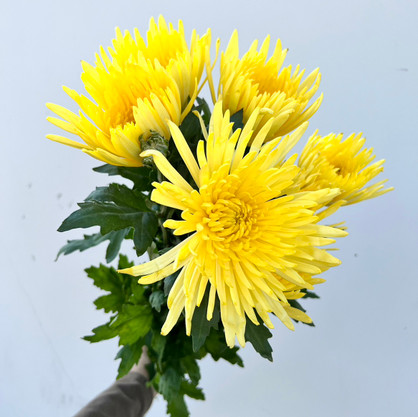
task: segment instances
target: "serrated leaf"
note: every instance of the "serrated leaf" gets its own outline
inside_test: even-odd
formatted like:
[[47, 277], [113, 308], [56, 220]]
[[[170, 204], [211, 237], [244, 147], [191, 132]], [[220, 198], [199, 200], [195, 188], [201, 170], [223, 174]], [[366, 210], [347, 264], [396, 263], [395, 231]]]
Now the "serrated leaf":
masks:
[[121, 310], [114, 321], [110, 325], [111, 328], [117, 329], [120, 339], [120, 345], [132, 344], [142, 337], [143, 337], [151, 330], [152, 316], [151, 308], [149, 304], [141, 305], [124, 304]]
[[121, 359], [121, 361], [118, 368], [118, 372], [117, 379], [121, 378], [128, 373], [135, 364], [139, 361], [142, 354], [142, 350], [144, 343], [143, 339], [139, 339], [136, 343], [130, 345], [126, 345], [120, 349], [115, 358], [116, 359]]
[[123, 241], [131, 230], [131, 228], [125, 228], [127, 229], [122, 229], [118, 231], [111, 232], [107, 235], [111, 235], [111, 239], [109, 239], [109, 244], [106, 251], [106, 262], [110, 263], [111, 262], [116, 258], [120, 250]]
[[273, 361], [272, 352], [272, 348], [267, 340], [273, 336], [269, 330], [264, 324], [256, 325], [247, 318], [245, 333], [245, 340], [251, 343], [256, 351], [263, 357], [269, 360], [269, 361]]
[[148, 304], [148, 300], [147, 299], [144, 295], [145, 291], [145, 286], [138, 284], [137, 279], [137, 278], [129, 276], [128, 280], [129, 279], [131, 279], [131, 293], [129, 297], [128, 301], [133, 304]]
[[172, 400], [168, 402], [167, 407], [167, 412], [170, 416], [175, 417], [189, 417], [189, 412], [183, 396], [177, 396]]
[[181, 359], [181, 363], [184, 370], [189, 376], [191, 380], [191, 382], [195, 384], [196, 386], [199, 382], [201, 377], [200, 370], [199, 366], [195, 358], [189, 355]]
[[84, 235], [83, 239], [72, 240], [68, 240], [66, 245], [63, 246], [58, 253], [56, 259], [56, 261], [61, 254], [67, 255], [72, 253], [77, 250], [82, 252], [92, 247], [96, 246], [105, 241], [108, 240], [109, 244], [106, 251], [106, 261], [109, 263], [116, 257], [119, 252], [123, 239], [126, 237], [131, 229], [128, 228], [117, 231], [113, 231], [105, 235], [102, 235], [99, 233], [91, 235]]
[[78, 228], [88, 228], [94, 226], [100, 226], [100, 231], [103, 236], [111, 232], [132, 227], [135, 229], [133, 238], [136, 249], [139, 255], [145, 252], [147, 248], [151, 243], [155, 235], [158, 228], [158, 222], [154, 213], [147, 207], [144, 195], [136, 190], [130, 190], [128, 187], [117, 184], [112, 184], [107, 187], [99, 187], [92, 193], [88, 197], [84, 203], [79, 203], [79, 209], [66, 218], [57, 231], [66, 231]]
[[133, 190], [122, 184], [112, 183], [107, 186], [101, 187], [97, 187], [84, 201], [109, 202], [117, 205], [135, 208], [136, 210], [145, 212], [149, 210], [146, 203], [146, 199], [143, 193], [134, 189]]
[[162, 394], [165, 399], [170, 403], [174, 398], [178, 397], [181, 385], [182, 380], [182, 376], [176, 368], [172, 367], [167, 367], [161, 376], [159, 381], [158, 392]]
[[195, 109], [202, 115], [202, 119], [203, 119], [206, 125], [208, 125], [210, 121], [211, 113], [210, 109], [205, 99], [198, 97], [196, 99], [198, 105], [195, 105]]
[[123, 283], [121, 275], [113, 268], [106, 267], [105, 265], [100, 264], [99, 267], [92, 267], [85, 269], [85, 271], [89, 278], [93, 279], [94, 285], [106, 291], [114, 293], [118, 293], [122, 291], [122, 287]]
[[119, 175], [130, 180], [134, 183], [134, 188], [140, 191], [146, 191], [152, 189], [152, 182], [156, 180], [156, 174], [153, 170], [148, 167], [123, 167], [106, 164], [92, 169], [96, 172], [105, 173], [111, 176]]
[[245, 367], [242, 358], [236, 353], [239, 351], [239, 347], [229, 348], [229, 347], [223, 351], [221, 358], [225, 360], [231, 364], [235, 365], [235, 364], [241, 367]]
[[202, 390], [202, 389], [191, 383], [187, 381], [182, 381], [181, 386], [181, 392], [186, 395], [194, 399], [199, 400], [205, 400], [205, 396]]
[[57, 255], [56, 260], [58, 259], [61, 254], [66, 255], [70, 254], [78, 250], [78, 251], [82, 252], [90, 248], [98, 245], [109, 238], [107, 237], [113, 233], [113, 231], [107, 235], [102, 236], [101, 234], [85, 235], [83, 239], [72, 240], [68, 240], [66, 244], [60, 249]]
[[134, 264], [134, 262], [129, 261], [128, 257], [126, 255], [120, 254], [118, 264], [118, 269], [124, 269], [132, 267]]
[[117, 312], [124, 302], [124, 297], [123, 293], [117, 293], [115, 294], [110, 294], [102, 296], [98, 298], [94, 301], [94, 305], [95, 304], [97, 309], [104, 309], [105, 313], [112, 312]]
[[92, 343], [100, 342], [101, 341], [110, 339], [117, 336], [118, 334], [117, 330], [110, 327], [108, 322], [107, 324], [103, 325], [97, 327], [92, 330], [93, 334], [93, 335], [83, 337], [83, 339]]
[[162, 305], [164, 304], [165, 300], [164, 292], [160, 290], [155, 290], [157, 291], [152, 292], [149, 298], [149, 301], [152, 307], [158, 312], [162, 311], [161, 310]]
[[209, 298], [209, 293], [208, 288], [203, 298], [200, 306], [196, 308], [193, 314], [191, 331], [193, 351], [196, 352], [204, 345], [205, 341], [208, 336], [210, 332], [211, 328], [217, 329], [218, 323], [220, 318], [219, 305], [219, 301], [217, 298], [215, 304], [212, 318], [209, 322], [207, 319], [207, 310]]
[[212, 329], [210, 334], [205, 343], [204, 347], [216, 362], [217, 361], [222, 358], [232, 364], [236, 364], [241, 367], [245, 366], [244, 365], [241, 357], [237, 353], [240, 347], [229, 348], [226, 344], [225, 337], [223, 331], [216, 331]]

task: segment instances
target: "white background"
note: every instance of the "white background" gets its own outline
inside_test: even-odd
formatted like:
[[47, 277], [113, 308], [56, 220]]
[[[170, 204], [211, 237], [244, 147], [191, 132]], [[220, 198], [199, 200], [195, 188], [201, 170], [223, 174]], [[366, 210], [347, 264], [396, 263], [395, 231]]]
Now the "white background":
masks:
[[[108, 177], [90, 170], [100, 164], [76, 150], [45, 140], [45, 134], [59, 131], [46, 122], [48, 100], [77, 110], [60, 88], [64, 84], [81, 91], [81, 58], [91, 62], [100, 44], [109, 45], [116, 26], [145, 33], [150, 17], [162, 14], [173, 23], [183, 18], [188, 38], [194, 26], [201, 34], [210, 26], [225, 47], [234, 28], [238, 28], [243, 52], [255, 38], [280, 37], [289, 51], [286, 64], [300, 64], [309, 71], [319, 66], [323, 75], [320, 91], [324, 92], [324, 103], [311, 121], [308, 133], [318, 128], [321, 133], [363, 131], [379, 158], [387, 158], [384, 174], [396, 189], [385, 196], [339, 211], [339, 219], [347, 222], [350, 236], [337, 242], [343, 264], [324, 275], [328, 282], [317, 288], [322, 299], [306, 303], [317, 327], [298, 326], [294, 333], [279, 325], [273, 339], [274, 364], [257, 356], [249, 344], [242, 353], [246, 369], [206, 360], [202, 364], [202, 384], [208, 400], [189, 402], [192, 416], [256, 416], [325, 417], [418, 416], [417, 303], [417, 129], [418, 61], [417, 2], [413, 1], [220, 1], [106, 1], [102, 0], [38, 1], [0, 0], [0, 115], [1, 125], [0, 208], [1, 256], [0, 325], [0, 416], [5, 417], [52, 417], [71, 416], [85, 403], [114, 380], [118, 363], [112, 360], [118, 350], [115, 340], [91, 346], [80, 338], [105, 321], [104, 314], [95, 310], [92, 302], [99, 294], [82, 269], [104, 261], [104, 247], [54, 260], [57, 251], [67, 239], [79, 237], [83, 231], [61, 234], [55, 230], [95, 186], [106, 184]], [[164, 416], [165, 402], [157, 398], [148, 416]]]

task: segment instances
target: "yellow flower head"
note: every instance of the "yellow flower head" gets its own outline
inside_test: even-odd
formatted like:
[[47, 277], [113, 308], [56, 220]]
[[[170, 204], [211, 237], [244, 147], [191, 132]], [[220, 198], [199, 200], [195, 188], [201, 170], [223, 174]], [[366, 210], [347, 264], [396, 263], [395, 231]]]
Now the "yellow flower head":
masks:
[[366, 187], [366, 185], [382, 171], [384, 160], [370, 164], [375, 158], [372, 148], [368, 149], [364, 147], [365, 141], [361, 134], [352, 134], [343, 141], [343, 134], [332, 134], [322, 137], [315, 133], [309, 140], [301, 154], [299, 162], [301, 168], [300, 185], [301, 190], [319, 190], [326, 187], [335, 187], [340, 189], [341, 193], [333, 199], [332, 204], [340, 200], [344, 206], [379, 196], [394, 189], [390, 188], [384, 189], [384, 184], [387, 180], [380, 181], [373, 185]]
[[167, 120], [179, 125], [190, 110], [200, 89], [199, 84], [209, 53], [211, 35], [209, 31], [201, 38], [193, 31], [190, 47], [186, 43], [182, 21], [176, 30], [171, 24], [167, 25], [161, 15], [157, 23], [151, 19], [146, 43], [136, 28], [133, 37], [127, 30], [124, 35], [116, 28], [116, 38], [113, 42], [113, 48], [108, 47], [108, 53], [101, 47], [94, 66], [84, 62], [82, 78], [85, 88], [92, 100], [66, 87], [63, 88], [69, 96], [76, 101], [81, 110], [79, 116], [62, 107], [52, 103], [47, 106], [64, 120], [48, 117], [49, 121], [68, 132], [79, 136], [86, 143], [82, 143], [57, 135], [47, 135], [48, 138], [80, 149], [98, 159], [113, 165], [140, 166], [142, 163], [139, 139], [141, 135], [146, 139], [153, 132], [157, 132], [168, 140], [170, 136]]
[[242, 129], [233, 130], [229, 111], [222, 112], [222, 101], [215, 105], [208, 132], [201, 126], [206, 140], [198, 143], [196, 160], [178, 127], [170, 122], [171, 136], [196, 185], [192, 187], [157, 150], [148, 150], [142, 153], [143, 158], [152, 156], [156, 165], [167, 181], [155, 183], [151, 198], [156, 203], [180, 210], [182, 220], [167, 220], [163, 226], [174, 230], [174, 235], [190, 235], [178, 245], [150, 262], [121, 271], [136, 276], [143, 276], [138, 283], [152, 284], [180, 270], [168, 298], [169, 313], [161, 333], [166, 335], [174, 326], [183, 310], [185, 310], [186, 332], [190, 334], [192, 317], [196, 306], [200, 305], [207, 287], [210, 286], [207, 319], [211, 320], [216, 298], [220, 300], [220, 311], [228, 346], [235, 346], [235, 335], [241, 345], [245, 344], [246, 317], [258, 325], [257, 314], [269, 328], [274, 327], [267, 313], [273, 312], [288, 328], [293, 329], [291, 317], [310, 323], [310, 317], [289, 305], [288, 299], [302, 297], [300, 290], [322, 281], [311, 277], [341, 263], [324, 249], [317, 248], [334, 242], [333, 238], [347, 235], [342, 230], [317, 224], [317, 218], [311, 208], [334, 198], [340, 190], [330, 189], [286, 195], [282, 191], [292, 184], [300, 169], [293, 164], [295, 157], [285, 160], [287, 153], [299, 139], [307, 127], [306, 123], [288, 137], [274, 139], [263, 145], [274, 120], [269, 121], [257, 134], [253, 132], [261, 111], [256, 109]]
[[270, 131], [266, 136], [266, 140], [289, 133], [311, 117], [318, 109], [322, 100], [322, 94], [315, 102], [309, 106], [309, 102], [318, 89], [321, 77], [318, 68], [302, 81], [305, 70], [301, 71], [298, 65], [292, 74], [292, 67], [281, 68], [288, 50], [283, 50], [279, 39], [276, 44], [273, 54], [268, 60], [270, 40], [269, 36], [265, 39], [259, 51], [257, 50], [258, 42], [254, 41], [247, 53], [239, 59], [239, 50], [238, 35], [235, 30], [226, 50], [221, 57], [221, 70], [218, 96], [222, 97], [224, 111], [228, 109], [233, 114], [243, 109], [243, 119], [245, 123], [257, 107], [270, 109], [271, 113], [264, 112], [257, 121], [255, 128], [259, 130], [268, 120], [273, 119], [274, 121]]

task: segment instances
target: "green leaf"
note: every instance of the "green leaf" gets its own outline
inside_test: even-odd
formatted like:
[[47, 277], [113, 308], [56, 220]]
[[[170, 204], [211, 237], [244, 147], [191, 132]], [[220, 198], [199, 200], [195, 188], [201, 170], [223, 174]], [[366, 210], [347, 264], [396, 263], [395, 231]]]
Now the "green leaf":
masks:
[[241, 109], [230, 117], [230, 122], [234, 123], [233, 129], [234, 131], [238, 129], [238, 128], [241, 129], [244, 127], [243, 120], [243, 109]]
[[124, 296], [122, 292], [118, 293], [105, 295], [98, 298], [94, 301], [94, 305], [95, 304], [97, 309], [104, 309], [105, 313], [112, 312], [117, 312], [124, 302]]
[[191, 382], [195, 384], [196, 386], [199, 382], [201, 377], [200, 370], [199, 366], [195, 358], [189, 355], [181, 359], [181, 364], [184, 370], [189, 376], [191, 380]]
[[116, 359], [121, 359], [118, 369], [118, 373], [117, 377], [118, 379], [122, 377], [128, 373], [135, 364], [139, 361], [142, 354], [142, 350], [144, 343], [143, 339], [139, 339], [136, 343], [130, 345], [126, 345], [120, 349], [115, 358]]
[[156, 216], [152, 213], [144, 213], [143, 216], [138, 215], [138, 221], [134, 225], [135, 231], [133, 239], [135, 246], [136, 251], [138, 256], [139, 256], [146, 252], [147, 249], [151, 244], [156, 234], [158, 227], [158, 221]]
[[158, 290], [153, 292], [152, 292], [149, 298], [149, 301], [151, 305], [157, 312], [161, 312], [161, 308], [165, 301], [164, 291]]
[[300, 303], [298, 301], [294, 300], [288, 300], [290, 305], [291, 306], [300, 310], [304, 312], [306, 312], [306, 308], [305, 310]]
[[148, 306], [148, 299], [144, 296], [145, 290], [145, 286], [142, 285], [138, 283], [136, 278], [134, 277], [129, 276], [128, 280], [129, 279], [132, 279], [131, 284], [131, 292], [129, 296], [128, 301], [133, 304], [147, 304]]
[[98, 268], [93, 266], [84, 270], [89, 278], [93, 279], [94, 285], [99, 288], [116, 294], [122, 292], [123, 280], [122, 276], [113, 268], [106, 267], [105, 265], [100, 264]]
[[116, 258], [120, 250], [123, 241], [131, 230], [131, 228], [125, 228], [127, 229], [122, 229], [118, 231], [111, 232], [107, 235], [111, 235], [110, 241], [106, 251], [106, 262], [110, 263], [111, 262]]
[[198, 97], [197, 96], [196, 100], [198, 104], [194, 106], [197, 111], [202, 115], [202, 119], [203, 119], [206, 125], [209, 125], [211, 114], [210, 108], [209, 107], [205, 99]]
[[216, 331], [212, 329], [210, 334], [205, 343], [204, 347], [211, 355], [214, 360], [217, 361], [222, 358], [232, 364], [236, 364], [241, 367], [245, 366], [244, 365], [242, 359], [237, 353], [240, 347], [229, 348], [226, 344], [224, 333], [220, 331]]
[[211, 328], [218, 329], [218, 323], [220, 318], [219, 305], [219, 301], [217, 297], [214, 308], [212, 320], [208, 321], [206, 317], [209, 298], [209, 290], [207, 289], [201, 303], [200, 307], [196, 308], [193, 314], [191, 331], [193, 351], [196, 352], [204, 345], [205, 341], [208, 336], [210, 332]]
[[116, 318], [110, 325], [111, 328], [117, 329], [120, 339], [120, 345], [132, 344], [142, 337], [143, 337], [151, 330], [152, 316], [151, 308], [149, 304], [141, 305], [124, 304]]
[[89, 248], [97, 245], [108, 239], [108, 237], [112, 232], [107, 235], [103, 236], [99, 233], [92, 235], [84, 235], [83, 239], [72, 240], [68, 240], [66, 244], [60, 249], [57, 255], [56, 261], [61, 254], [67, 255], [78, 250], [81, 252]]
[[176, 368], [172, 367], [167, 367], [162, 374], [159, 383], [158, 392], [162, 394], [165, 399], [170, 402], [179, 394], [181, 384], [182, 380], [182, 376]]
[[238, 352], [240, 348], [238, 347], [231, 348], [227, 347], [223, 352], [221, 356], [220, 357], [228, 362], [233, 365], [237, 365], [244, 368], [244, 364], [242, 358], [236, 353]]
[[148, 209], [145, 196], [140, 192], [136, 190], [131, 190], [125, 186], [117, 184], [112, 184], [107, 187], [99, 187], [87, 197], [86, 202], [78, 204], [80, 209], [74, 212], [68, 217], [64, 221], [58, 230], [62, 232], [77, 228], [86, 228], [94, 226], [100, 226], [100, 230], [102, 235], [115, 231], [132, 227], [135, 229], [133, 240], [138, 254], [144, 253], [153, 240], [158, 228], [158, 222], [155, 214]]
[[117, 330], [113, 328], [109, 327], [109, 323], [105, 324], [97, 327], [92, 330], [93, 331], [93, 335], [83, 337], [83, 339], [90, 342], [90, 343], [94, 343], [113, 338], [117, 336], [118, 334]]
[[184, 120], [180, 126], [181, 131], [186, 140], [194, 142], [197, 142], [201, 138], [202, 134], [200, 123], [198, 118], [194, 113], [189, 113]]
[[108, 202], [113, 203], [117, 205], [125, 206], [134, 208], [140, 211], [149, 211], [144, 194], [137, 190], [133, 190], [124, 185], [113, 183], [107, 186], [103, 187], [98, 187], [84, 200], [87, 201]]
[[118, 269], [124, 269], [132, 267], [134, 264], [133, 262], [129, 261], [128, 257], [126, 255], [120, 254], [118, 264]]
[[113, 231], [103, 236], [99, 233], [91, 235], [84, 235], [83, 239], [72, 240], [68, 240], [66, 245], [61, 248], [58, 253], [56, 259], [56, 261], [61, 254], [67, 255], [72, 253], [78, 250], [82, 252], [92, 247], [96, 246], [105, 241], [108, 240], [109, 242], [106, 253], [106, 261], [109, 263], [116, 257], [119, 252], [121, 244], [123, 240], [129, 232], [130, 228], [117, 231]]
[[205, 400], [205, 396], [202, 390], [202, 389], [187, 381], [183, 380], [181, 384], [181, 391], [186, 395], [187, 395], [192, 398], [198, 400]]
[[167, 408], [167, 413], [173, 417], [187, 417], [189, 416], [189, 412], [183, 396], [179, 395], [171, 400], [172, 401], [168, 401]]
[[320, 298], [317, 294], [311, 291], [305, 289], [305, 290], [300, 291], [305, 293], [305, 296], [302, 298], [306, 299], [307, 298], [318, 299]]
[[268, 328], [264, 324], [256, 325], [250, 321], [252, 320], [247, 319], [246, 325], [245, 336], [246, 341], [250, 342], [253, 346], [256, 351], [263, 357], [269, 360], [269, 361], [273, 361], [272, 353], [272, 349], [268, 341], [268, 339], [272, 337], [272, 335]]
[[152, 182], [156, 180], [156, 172], [148, 167], [125, 167], [115, 166], [106, 164], [92, 169], [96, 172], [105, 173], [111, 176], [119, 175], [130, 180], [134, 183], [134, 188], [140, 191], [148, 191], [152, 189]]
[[58, 230], [60, 232], [78, 228], [88, 228], [94, 226], [101, 226], [101, 234], [106, 234], [112, 231], [126, 228], [132, 226], [142, 226], [144, 215], [151, 215], [150, 220], [154, 214], [138, 210], [143, 207], [137, 209], [125, 206], [118, 206], [112, 203], [92, 201], [84, 203], [78, 203], [80, 209], [74, 212], [65, 220]]

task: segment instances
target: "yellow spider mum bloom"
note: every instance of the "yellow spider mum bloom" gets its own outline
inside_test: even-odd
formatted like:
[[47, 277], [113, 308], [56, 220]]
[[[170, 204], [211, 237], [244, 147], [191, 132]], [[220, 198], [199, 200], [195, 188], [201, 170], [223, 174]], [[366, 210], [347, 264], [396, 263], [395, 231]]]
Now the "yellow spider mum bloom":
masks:
[[198, 143], [196, 160], [178, 127], [170, 122], [171, 136], [197, 187], [193, 188], [174, 168], [160, 152], [153, 150], [142, 152], [143, 157], [152, 156], [157, 167], [168, 181], [155, 184], [151, 199], [158, 204], [181, 210], [181, 220], [167, 220], [163, 226], [174, 230], [174, 235], [190, 235], [178, 245], [150, 262], [120, 271], [135, 276], [141, 276], [139, 283], [152, 284], [180, 270], [168, 298], [169, 313], [161, 332], [165, 336], [174, 326], [183, 310], [185, 310], [186, 332], [190, 335], [192, 317], [196, 306], [200, 305], [208, 284], [210, 288], [207, 315], [208, 321], [212, 317], [216, 296], [220, 299], [221, 318], [228, 346], [235, 346], [235, 336], [244, 347], [246, 318], [259, 325], [255, 311], [268, 327], [274, 328], [268, 313], [273, 312], [288, 328], [293, 329], [291, 317], [310, 323], [310, 318], [300, 311], [291, 307], [286, 299], [301, 297], [299, 290], [319, 282], [312, 277], [341, 262], [319, 247], [333, 243], [333, 237], [345, 236], [346, 232], [330, 227], [319, 225], [311, 208], [331, 200], [340, 192], [334, 188], [285, 196], [282, 191], [291, 185], [299, 170], [293, 163], [295, 159], [291, 158], [284, 162], [287, 153], [299, 139], [306, 129], [306, 123], [288, 137], [274, 139], [263, 145], [273, 121], [269, 121], [258, 133], [254, 133], [255, 125], [260, 113], [259, 109], [255, 110], [244, 127], [233, 132], [229, 111], [223, 113], [221, 101], [215, 105], [208, 132], [202, 127], [206, 140]]
[[301, 154], [299, 162], [301, 169], [300, 186], [302, 190], [319, 190], [326, 187], [335, 187], [341, 189], [341, 194], [335, 197], [331, 203], [339, 202], [343, 205], [352, 204], [379, 196], [394, 189], [391, 188], [384, 189], [384, 184], [387, 180], [380, 181], [373, 185], [365, 187], [370, 181], [383, 171], [384, 160], [371, 163], [375, 158], [372, 148], [368, 149], [364, 147], [366, 139], [360, 134], [352, 134], [344, 140], [342, 134], [332, 134], [322, 137], [316, 132], [309, 140]]
[[140, 144], [139, 140], [141, 135], [146, 139], [153, 132], [157, 132], [168, 140], [170, 136], [167, 119], [179, 125], [190, 111], [200, 89], [199, 84], [209, 53], [211, 35], [209, 31], [201, 38], [193, 30], [190, 49], [185, 40], [183, 25], [180, 20], [178, 29], [174, 29], [172, 24], [167, 25], [161, 15], [157, 23], [151, 18], [146, 43], [136, 28], [133, 37], [127, 30], [124, 35], [116, 28], [116, 38], [113, 42], [113, 48], [108, 47], [108, 53], [101, 47], [94, 66], [82, 61], [83, 73], [81, 77], [87, 92], [92, 100], [66, 87], [63, 88], [69, 96], [76, 101], [82, 111], [77, 115], [62, 107], [54, 104], [46, 105], [64, 120], [48, 117], [49, 121], [68, 132], [79, 136], [86, 143], [82, 143], [57, 135], [47, 135], [49, 139], [77, 148], [100, 160], [113, 165], [138, 166], [142, 164]]
[[305, 70], [301, 71], [298, 65], [292, 74], [292, 67], [281, 68], [288, 50], [283, 50], [279, 39], [276, 44], [273, 54], [268, 60], [270, 37], [265, 39], [259, 51], [257, 49], [258, 41], [254, 41], [249, 50], [243, 57], [239, 59], [239, 49], [238, 34], [235, 30], [226, 50], [221, 57], [221, 70], [218, 96], [222, 97], [224, 111], [229, 109], [232, 115], [242, 109], [244, 122], [248, 121], [252, 113], [257, 107], [269, 109], [273, 112], [262, 114], [254, 127], [258, 130], [269, 120], [274, 119], [270, 132], [266, 136], [266, 140], [289, 133], [311, 117], [318, 109], [322, 100], [322, 94], [311, 106], [307, 105], [318, 89], [321, 77], [317, 68], [302, 81]]

